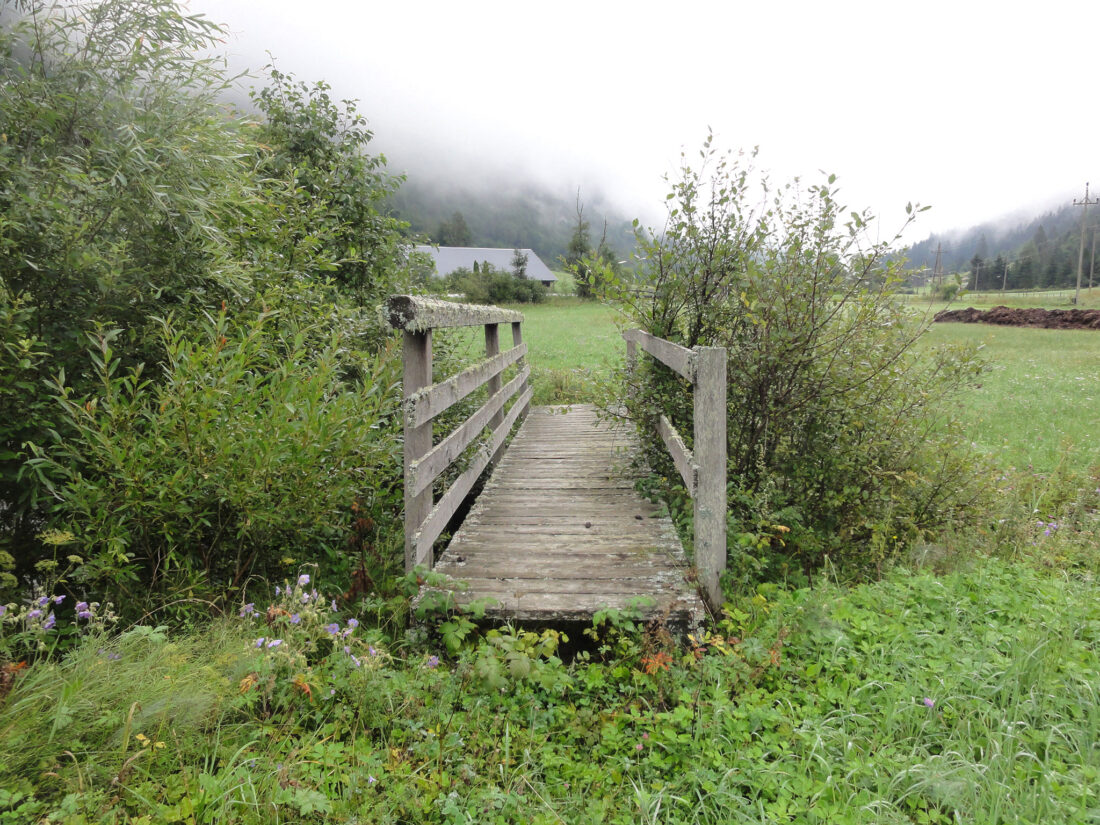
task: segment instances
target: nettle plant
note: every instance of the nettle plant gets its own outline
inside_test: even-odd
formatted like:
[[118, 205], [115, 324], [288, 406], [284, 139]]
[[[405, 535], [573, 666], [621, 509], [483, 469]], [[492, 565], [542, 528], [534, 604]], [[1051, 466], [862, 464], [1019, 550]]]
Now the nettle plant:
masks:
[[[630, 323], [684, 346], [722, 346], [728, 348], [727, 395], [731, 576], [745, 580], [797, 572], [810, 574], [828, 558], [865, 570], [876, 568], [913, 540], [964, 518], [981, 499], [973, 459], [944, 417], [944, 400], [967, 385], [981, 369], [973, 351], [957, 347], [913, 348], [928, 325], [895, 299], [905, 261], [891, 252], [892, 243], [873, 240], [869, 212], [848, 212], [838, 199], [835, 176], [807, 186], [797, 181], [776, 189], [752, 168], [752, 156], [719, 153], [708, 136], [698, 169], [684, 161], [668, 197], [668, 216], [663, 232], [638, 231], [639, 273], [629, 282], [606, 275], [608, 293], [623, 304]], [[634, 374], [622, 373], [616, 390], [633, 418], [649, 422], [664, 411], [683, 435], [692, 433], [690, 389], [672, 371], [643, 358]], [[653, 458], [671, 479], [676, 477], [655, 438], [651, 443]], [[908, 206], [909, 222], [922, 209]]]

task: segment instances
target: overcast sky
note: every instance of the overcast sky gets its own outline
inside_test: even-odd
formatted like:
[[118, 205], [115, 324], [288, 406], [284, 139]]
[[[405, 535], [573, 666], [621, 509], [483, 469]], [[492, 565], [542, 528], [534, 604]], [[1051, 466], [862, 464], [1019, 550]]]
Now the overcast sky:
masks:
[[832, 0], [828, 2], [601, 2], [418, 2], [414, 0], [189, 0], [191, 7], [230, 27], [226, 48], [235, 60], [259, 69], [270, 51], [280, 67], [304, 80], [326, 79], [339, 97], [357, 98], [392, 166], [420, 175], [439, 169], [500, 171], [544, 180], [565, 191], [601, 188], [628, 213], [652, 220], [664, 201], [662, 175], [674, 169], [682, 148], [694, 155], [710, 126], [724, 148], [760, 148], [760, 164], [776, 179], [835, 172], [849, 208], [869, 207], [883, 218], [883, 233], [899, 224], [906, 201], [933, 205], [909, 240], [1003, 216], [1024, 207], [1064, 204], [1083, 195], [1086, 179], [1100, 192], [1100, 47], [1097, 42], [1100, 6], [1095, 0], [1032, 2], [913, 2]]

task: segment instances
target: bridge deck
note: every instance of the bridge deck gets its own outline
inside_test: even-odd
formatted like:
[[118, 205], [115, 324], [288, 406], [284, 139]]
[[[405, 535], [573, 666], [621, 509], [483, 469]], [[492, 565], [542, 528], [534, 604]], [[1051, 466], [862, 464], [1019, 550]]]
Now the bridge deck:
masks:
[[486, 597], [495, 601], [486, 613], [490, 618], [545, 622], [589, 620], [598, 609], [639, 607], [647, 618], [663, 617], [673, 626], [690, 627], [701, 621], [705, 607], [686, 577], [687, 563], [671, 520], [635, 491], [630, 458], [637, 441], [627, 428], [598, 421], [593, 406], [534, 407], [434, 569], [469, 587], [455, 592], [459, 604]]

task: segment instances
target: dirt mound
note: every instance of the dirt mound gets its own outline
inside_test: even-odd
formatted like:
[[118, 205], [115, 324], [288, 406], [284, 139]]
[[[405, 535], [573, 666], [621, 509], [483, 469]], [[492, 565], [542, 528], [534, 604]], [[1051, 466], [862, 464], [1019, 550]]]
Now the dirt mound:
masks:
[[1090, 309], [1050, 310], [1035, 308], [1011, 308], [1003, 306], [997, 306], [991, 309], [983, 311], [971, 307], [966, 309], [941, 311], [935, 315], [933, 320], [937, 322], [986, 323], [1008, 326], [1045, 328], [1050, 329], [1087, 329], [1100, 330], [1100, 310]]

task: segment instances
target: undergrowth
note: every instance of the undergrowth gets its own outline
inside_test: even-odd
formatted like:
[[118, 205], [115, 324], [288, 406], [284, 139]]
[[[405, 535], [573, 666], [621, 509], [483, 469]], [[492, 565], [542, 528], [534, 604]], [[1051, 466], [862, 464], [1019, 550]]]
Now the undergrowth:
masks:
[[465, 632], [449, 647], [437, 630], [383, 632], [368, 619], [339, 611], [309, 583], [291, 583], [272, 605], [242, 605], [241, 615], [183, 635], [140, 626], [114, 638], [88, 637], [61, 661], [40, 662], [16, 677], [0, 712], [0, 822], [503, 822], [1083, 822], [1097, 813], [1100, 782], [1100, 606], [1092, 583], [1044, 573], [1029, 565], [989, 559], [945, 575], [897, 570], [877, 583], [785, 590], [766, 584], [727, 611], [711, 630], [678, 646], [657, 629], [640, 630], [629, 617], [607, 613], [590, 633], [594, 644], [567, 664], [559, 656], [562, 633], [503, 629]]

